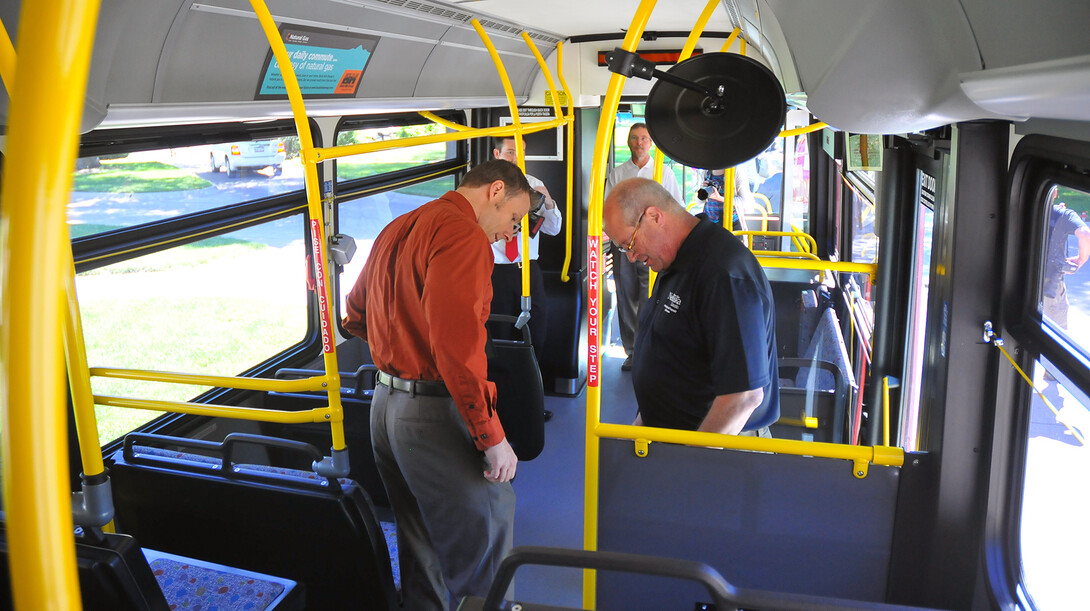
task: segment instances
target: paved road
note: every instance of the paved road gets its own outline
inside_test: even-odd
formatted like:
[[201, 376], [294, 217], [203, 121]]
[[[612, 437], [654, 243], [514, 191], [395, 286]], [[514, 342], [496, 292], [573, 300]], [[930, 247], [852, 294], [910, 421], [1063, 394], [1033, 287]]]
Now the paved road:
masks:
[[[204, 189], [147, 193], [120, 193], [72, 192], [67, 215], [71, 224], [94, 224], [127, 227], [303, 189], [304, 185], [302, 167], [294, 160], [284, 163], [282, 176], [273, 176], [271, 169], [245, 173], [239, 178], [230, 178], [223, 172], [212, 172], [206, 146], [180, 150], [173, 156], [165, 158], [161, 155], [143, 157], [132, 155], [131, 160], [158, 160], [190, 171], [212, 184]], [[358, 239], [372, 239], [391, 219], [428, 201], [429, 197], [392, 192], [371, 196], [342, 206], [341, 231]], [[231, 236], [282, 248], [293, 241], [306, 239], [306, 230], [297, 220], [283, 219], [262, 226], [238, 231]]]

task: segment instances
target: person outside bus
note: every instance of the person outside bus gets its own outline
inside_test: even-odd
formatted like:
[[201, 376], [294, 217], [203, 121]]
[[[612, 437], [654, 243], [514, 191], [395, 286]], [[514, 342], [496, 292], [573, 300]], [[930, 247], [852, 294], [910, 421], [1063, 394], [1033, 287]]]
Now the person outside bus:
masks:
[[[1042, 309], [1044, 314], [1053, 320], [1063, 329], [1067, 330], [1069, 306], [1065, 277], [1081, 268], [1090, 257], [1090, 230], [1075, 211], [1067, 208], [1065, 202], [1056, 202], [1059, 190], [1054, 186], [1049, 194], [1049, 230], [1042, 293]], [[1079, 251], [1073, 256], [1068, 256], [1067, 247], [1068, 236], [1076, 236]]]
[[711, 223], [692, 216], [667, 191], [653, 181], [635, 177], [617, 184], [603, 203], [603, 224], [628, 259], [643, 262], [659, 274], [650, 300], [641, 313], [633, 361], [633, 384], [639, 410], [633, 424], [729, 434], [768, 435], [767, 427], [779, 418], [778, 365], [775, 332], [775, 309], [771, 287], [757, 259], [741, 241]]
[[[648, 297], [649, 272], [647, 266], [642, 262], [630, 259], [618, 250], [616, 241], [612, 241], [611, 254], [613, 275], [616, 288], [618, 325], [626, 358], [622, 365], [622, 371], [632, 370], [632, 357], [639, 320], [639, 310]], [[627, 144], [631, 152], [631, 159], [611, 169], [608, 175], [604, 194], [608, 196], [614, 186], [626, 179], [637, 177], [652, 179], [654, 173], [651, 152], [653, 145], [646, 123], [635, 123], [630, 127]], [[683, 196], [672, 171], [664, 167], [661, 184], [680, 205], [683, 201]]]
[[[556, 236], [562, 228], [562, 216], [556, 203], [541, 180], [528, 174], [526, 178], [531, 187], [544, 198], [539, 213], [542, 219], [539, 232], [529, 237], [529, 256], [524, 258], [521, 251], [523, 241], [517, 236], [510, 241], [498, 240], [491, 244], [494, 261], [494, 268], [492, 274], [493, 297], [491, 313], [518, 316], [522, 310], [522, 262], [528, 258], [530, 266], [530, 287], [531, 305], [529, 325], [534, 352], [539, 364], [541, 363], [541, 350], [547, 336], [548, 313], [545, 298], [544, 278], [538, 261], [540, 234]], [[498, 138], [494, 140], [493, 158], [517, 163], [515, 140], [511, 138]], [[535, 203], [540, 197], [535, 193], [531, 193], [531, 198]], [[514, 334], [507, 339], [515, 339]]]
[[344, 328], [368, 342], [378, 373], [370, 420], [375, 460], [396, 518], [404, 608], [416, 610], [448, 609], [450, 597], [485, 596], [499, 564], [512, 545], [515, 497], [511, 484], [518, 462], [496, 413], [496, 386], [487, 380], [486, 329], [491, 299], [491, 241], [511, 238], [530, 205], [530, 188], [519, 167], [502, 160], [489, 160], [468, 172], [457, 189], [393, 220], [376, 238], [367, 261], [347, 298]]

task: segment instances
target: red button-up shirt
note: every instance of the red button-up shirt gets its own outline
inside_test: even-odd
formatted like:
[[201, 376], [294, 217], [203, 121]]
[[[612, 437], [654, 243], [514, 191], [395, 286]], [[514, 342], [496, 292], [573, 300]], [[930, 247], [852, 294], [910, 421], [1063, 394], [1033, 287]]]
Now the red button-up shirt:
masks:
[[391, 375], [412, 380], [442, 380], [452, 396], [478, 449], [482, 450], [503, 441], [505, 434], [495, 411], [496, 386], [487, 380], [485, 323], [490, 312], [493, 259], [488, 237], [477, 223], [474, 210], [464, 196], [452, 190], [440, 198], [393, 220], [376, 238], [367, 262], [347, 298], [345, 329], [368, 342], [375, 366]]

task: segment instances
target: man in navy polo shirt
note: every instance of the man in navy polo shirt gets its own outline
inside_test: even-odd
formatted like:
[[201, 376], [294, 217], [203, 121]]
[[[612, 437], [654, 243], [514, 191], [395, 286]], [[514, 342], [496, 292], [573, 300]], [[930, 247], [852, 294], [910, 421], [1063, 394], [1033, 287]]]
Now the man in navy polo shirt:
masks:
[[659, 273], [649, 302], [641, 310], [633, 367], [633, 382], [639, 410], [633, 424], [721, 433], [768, 436], [767, 427], [779, 418], [778, 376], [773, 295], [764, 271], [746, 246], [725, 229], [693, 217], [656, 182], [634, 177], [616, 185], [605, 200], [603, 211], [604, 230], [631, 261], [641, 261]]

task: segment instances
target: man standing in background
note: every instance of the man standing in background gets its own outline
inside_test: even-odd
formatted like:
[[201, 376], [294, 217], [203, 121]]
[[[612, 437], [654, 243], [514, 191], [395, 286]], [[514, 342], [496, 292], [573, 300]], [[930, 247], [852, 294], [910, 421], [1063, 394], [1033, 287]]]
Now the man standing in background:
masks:
[[[631, 370], [635, 338], [637, 333], [640, 307], [648, 298], [649, 273], [647, 265], [639, 261], [630, 260], [621, 250], [626, 245], [613, 242], [610, 250], [611, 254], [613, 275], [616, 288], [618, 324], [626, 358], [621, 367], [623, 371]], [[627, 143], [632, 157], [622, 164], [611, 169], [608, 175], [605, 190], [605, 196], [609, 195], [611, 189], [621, 181], [636, 177], [653, 179], [654, 165], [651, 150], [653, 146], [646, 124], [641, 122], [630, 126]], [[683, 196], [672, 171], [664, 167], [661, 184], [684, 209]]]

